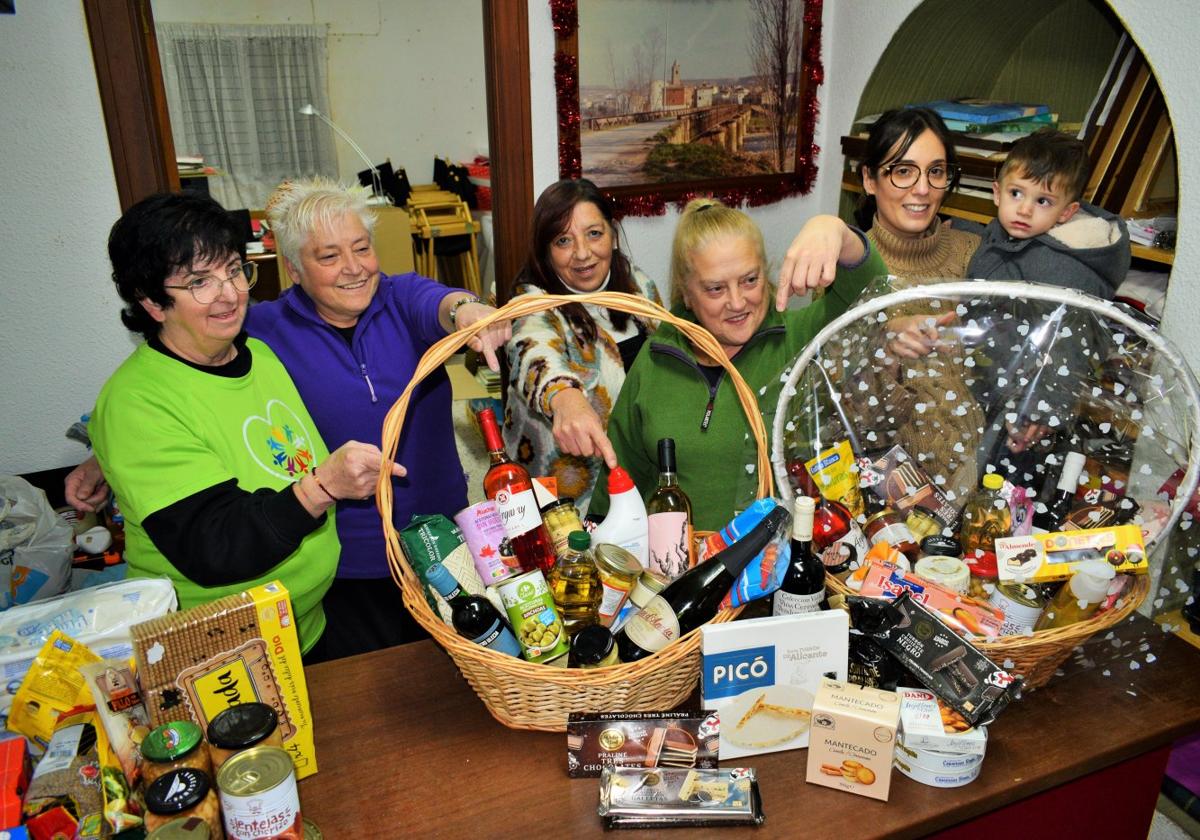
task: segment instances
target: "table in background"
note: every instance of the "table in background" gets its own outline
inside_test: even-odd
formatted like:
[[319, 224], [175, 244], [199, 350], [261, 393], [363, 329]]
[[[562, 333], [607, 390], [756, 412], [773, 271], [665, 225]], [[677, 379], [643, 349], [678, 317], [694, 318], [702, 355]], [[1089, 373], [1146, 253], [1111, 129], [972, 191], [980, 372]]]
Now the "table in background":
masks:
[[[1200, 652], [1171, 635], [1151, 636], [1149, 651], [1138, 651], [1139, 669], [1095, 667], [1065, 676], [1011, 705], [990, 729], [988, 752], [978, 781], [953, 791], [925, 787], [894, 772], [890, 802], [884, 803], [804, 783], [806, 751], [774, 753], [745, 759], [758, 770], [767, 821], [760, 829], [695, 829], [679, 835], [830, 838], [917, 837], [940, 831], [940, 837], [980, 839], [1033, 833], [1041, 823], [1055, 837], [1146, 837], [1170, 743], [1200, 728]], [[300, 783], [302, 809], [330, 838], [411, 837], [585, 837], [603, 833], [596, 812], [598, 781], [566, 777], [565, 738], [560, 734], [510, 730], [495, 722], [443, 652], [430, 640], [315, 666], [307, 671], [320, 773]]]

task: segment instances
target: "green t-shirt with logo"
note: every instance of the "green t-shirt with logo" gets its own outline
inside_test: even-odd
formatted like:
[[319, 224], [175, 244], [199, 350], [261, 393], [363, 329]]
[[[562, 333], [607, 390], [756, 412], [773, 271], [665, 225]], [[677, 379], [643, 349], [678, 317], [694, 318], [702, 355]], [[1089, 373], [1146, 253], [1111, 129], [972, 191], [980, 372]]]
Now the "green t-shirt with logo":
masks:
[[130, 576], [166, 576], [173, 581], [182, 610], [279, 578], [288, 589], [296, 616], [301, 648], [306, 651], [318, 640], [326, 624], [320, 601], [334, 578], [340, 551], [332, 509], [323, 524], [305, 537], [297, 551], [260, 577], [216, 587], [202, 587], [184, 576], [153, 544], [142, 525], [147, 517], [202, 490], [235, 478], [240, 490], [283, 490], [328, 457], [328, 452], [291, 379], [274, 352], [253, 337], [246, 342], [252, 358], [250, 373], [239, 377], [222, 377], [196, 369], [142, 344], [102, 387], [89, 428], [95, 452], [125, 518], [126, 556]]

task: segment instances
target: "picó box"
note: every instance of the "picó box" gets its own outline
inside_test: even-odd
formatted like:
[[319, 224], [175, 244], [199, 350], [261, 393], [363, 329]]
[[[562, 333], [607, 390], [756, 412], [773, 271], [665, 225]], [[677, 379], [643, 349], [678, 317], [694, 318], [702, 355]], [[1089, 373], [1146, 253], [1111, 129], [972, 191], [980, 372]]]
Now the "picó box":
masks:
[[891, 774], [900, 709], [900, 697], [896, 693], [823, 678], [818, 689], [813, 708], [806, 781], [812, 783], [885, 801], [889, 798]]
[[723, 759], [808, 747], [814, 697], [823, 674], [834, 673], [841, 680], [847, 675], [849, 615], [841, 609], [813, 613], [771, 617], [703, 626], [702, 631], [702, 708], [718, 710], [721, 716], [720, 755]]
[[195, 607], [135, 625], [131, 631], [139, 678], [152, 727], [174, 720], [192, 720], [205, 731], [212, 718], [228, 707], [247, 702], [261, 702], [276, 710], [283, 744], [295, 764], [297, 779], [317, 773], [312, 719], [291, 602], [286, 588], [278, 580]]
[[904, 745], [915, 750], [931, 750], [960, 755], [982, 756], [986, 751], [987, 739], [985, 727], [974, 727], [958, 712], [946, 704], [942, 703], [933, 692], [923, 688], [898, 687], [896, 691], [901, 697], [900, 722], [900, 739]]
[[996, 550], [999, 579], [1003, 582], [1017, 582], [1038, 583], [1065, 580], [1071, 577], [1077, 564], [1085, 560], [1098, 559], [1110, 563], [1118, 573], [1139, 574], [1148, 571], [1148, 562], [1140, 527], [1131, 524], [1111, 527], [1068, 531], [996, 539]]

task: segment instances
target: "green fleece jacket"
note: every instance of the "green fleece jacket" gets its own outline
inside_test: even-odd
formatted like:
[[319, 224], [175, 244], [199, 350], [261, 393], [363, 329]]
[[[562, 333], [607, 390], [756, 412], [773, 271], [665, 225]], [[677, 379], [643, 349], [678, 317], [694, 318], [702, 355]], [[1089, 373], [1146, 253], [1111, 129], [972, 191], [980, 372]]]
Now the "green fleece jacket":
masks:
[[[717, 530], [757, 497], [756, 446], [735, 392], [724, 373], [712, 389], [699, 368], [688, 339], [674, 327], [663, 323], [642, 349], [629, 372], [609, 419], [608, 432], [621, 466], [628, 471], [645, 498], [657, 487], [657, 441], [665, 436], [675, 439], [679, 484], [691, 499], [694, 527], [698, 530]], [[791, 363], [820, 329], [847, 309], [870, 280], [888, 271], [873, 248], [857, 268], [839, 268], [836, 280], [821, 299], [802, 309], [777, 313], [772, 302], [763, 323], [732, 361], [756, 395], [769, 434], [782, 385]], [[588, 513], [602, 515], [608, 511], [607, 468], [599, 476]], [[677, 304], [672, 314], [694, 321], [694, 315]]]

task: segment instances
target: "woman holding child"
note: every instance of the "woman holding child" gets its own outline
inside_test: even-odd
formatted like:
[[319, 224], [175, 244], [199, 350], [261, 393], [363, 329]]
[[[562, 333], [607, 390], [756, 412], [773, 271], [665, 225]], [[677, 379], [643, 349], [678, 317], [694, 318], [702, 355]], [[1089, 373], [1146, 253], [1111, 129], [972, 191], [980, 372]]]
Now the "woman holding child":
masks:
[[[711, 333], [757, 396], [768, 427], [778, 399], [782, 373], [822, 326], [847, 309], [868, 281], [886, 270], [861, 233], [832, 216], [816, 216], [806, 224], [788, 250], [777, 291], [769, 284], [763, 236], [749, 216], [709, 198], [690, 201], [676, 228], [671, 259], [672, 314], [701, 324]], [[678, 476], [691, 498], [694, 527], [713, 531], [755, 498], [757, 482], [753, 472], [756, 442], [749, 435], [745, 415], [719, 361], [698, 352], [677, 328], [663, 323], [650, 338], [629, 373], [609, 422], [609, 435], [618, 460], [642, 490], [652, 487], [657, 475], [657, 441], [665, 436], [676, 439]], [[829, 290], [821, 299], [801, 310], [784, 310], [789, 296], [824, 287]], [[608, 508], [605, 473], [600, 476], [589, 513], [605, 513]]]

